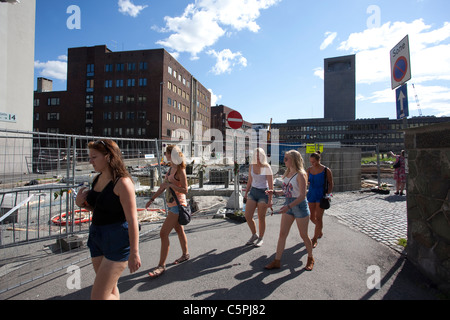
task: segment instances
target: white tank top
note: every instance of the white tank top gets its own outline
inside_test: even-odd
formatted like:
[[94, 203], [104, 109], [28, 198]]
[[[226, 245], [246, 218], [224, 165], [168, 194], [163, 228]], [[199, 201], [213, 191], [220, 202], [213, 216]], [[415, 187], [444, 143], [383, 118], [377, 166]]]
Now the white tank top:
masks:
[[261, 174], [255, 174], [253, 168], [253, 164], [252, 167], [251, 171], [252, 179], [252, 187], [260, 189], [267, 189], [268, 187], [267, 175], [263, 174], [268, 172], [268, 169], [265, 167], [261, 167]]
[[300, 195], [300, 189], [297, 181], [297, 177], [298, 173], [294, 173], [296, 174], [290, 178], [286, 177], [284, 178], [282, 187], [286, 198], [298, 198]]

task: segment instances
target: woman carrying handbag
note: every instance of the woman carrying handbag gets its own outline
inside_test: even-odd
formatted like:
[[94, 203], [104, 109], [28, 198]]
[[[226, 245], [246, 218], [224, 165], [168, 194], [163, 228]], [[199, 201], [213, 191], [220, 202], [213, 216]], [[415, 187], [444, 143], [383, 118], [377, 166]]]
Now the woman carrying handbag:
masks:
[[[155, 278], [164, 273], [170, 245], [169, 237], [170, 233], [174, 228], [177, 233], [182, 251], [182, 255], [179, 259], [175, 260], [174, 264], [178, 264], [189, 260], [190, 256], [188, 250], [188, 244], [186, 235], [184, 231], [184, 227], [179, 223], [179, 206], [187, 207], [188, 205], [186, 198], [188, 191], [188, 185], [186, 173], [186, 166], [184, 156], [178, 146], [174, 145], [169, 145], [166, 149], [166, 158], [171, 164], [170, 168], [163, 182], [160, 187], [147, 203], [146, 208], [150, 206], [158, 196], [166, 190], [166, 200], [168, 208], [168, 214], [160, 230], [161, 246], [160, 258], [158, 266], [152, 269], [149, 273], [150, 277]], [[176, 196], [175, 200], [172, 190]]]

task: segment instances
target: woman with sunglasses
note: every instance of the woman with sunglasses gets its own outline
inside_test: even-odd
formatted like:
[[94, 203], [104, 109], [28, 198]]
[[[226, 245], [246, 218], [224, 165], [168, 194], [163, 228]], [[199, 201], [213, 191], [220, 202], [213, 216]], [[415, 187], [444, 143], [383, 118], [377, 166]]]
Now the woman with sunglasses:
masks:
[[93, 212], [92, 225], [90, 226], [88, 243], [96, 276], [91, 293], [91, 300], [119, 300], [120, 296], [117, 284], [122, 273], [127, 266], [132, 274], [142, 266], [139, 254], [139, 226], [137, 218], [137, 211], [134, 184], [124, 164], [121, 151], [114, 141], [106, 139], [88, 143], [90, 163], [98, 174], [94, 179], [91, 190], [81, 187], [76, 198], [76, 204]]
[[[304, 166], [303, 158], [297, 150], [292, 150], [285, 153], [284, 161], [287, 169], [283, 177], [283, 193], [286, 198], [285, 205], [279, 210], [282, 215], [281, 220], [279, 237], [276, 252], [275, 259], [264, 268], [271, 270], [272, 269], [279, 269], [281, 266], [281, 259], [289, 232], [292, 225], [295, 221], [299, 230], [300, 236], [304, 242], [308, 255], [305, 271], [312, 271], [315, 261], [313, 257], [312, 242], [308, 235], [308, 228], [310, 212], [308, 206], [306, 198], [307, 182], [307, 175]], [[267, 193], [274, 193], [274, 190], [268, 190]]]

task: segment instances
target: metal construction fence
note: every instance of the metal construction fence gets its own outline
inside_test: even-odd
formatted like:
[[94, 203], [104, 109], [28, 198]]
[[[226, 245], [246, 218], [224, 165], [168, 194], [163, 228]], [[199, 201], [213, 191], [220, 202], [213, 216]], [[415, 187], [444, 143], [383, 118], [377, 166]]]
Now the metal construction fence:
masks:
[[[92, 213], [77, 207], [74, 200], [80, 186], [90, 185], [96, 174], [89, 162], [88, 143], [105, 137], [66, 135], [34, 132], [0, 131], [0, 293], [66, 268], [90, 257], [84, 246], [78, 245], [86, 239], [92, 217]], [[234, 146], [241, 160], [237, 162], [223, 150], [215, 150], [211, 142], [185, 142], [139, 139], [113, 138], [120, 148], [126, 165], [135, 183], [138, 216], [141, 226], [141, 236], [159, 229], [165, 217], [166, 207], [165, 198], [161, 196], [151, 209], [146, 210], [145, 205], [151, 192], [155, 191], [167, 170], [164, 155], [166, 145], [178, 143], [183, 152], [192, 156], [186, 158], [189, 186], [216, 188], [230, 187], [233, 180], [245, 186], [248, 176], [248, 170], [253, 151], [247, 145]], [[335, 182], [334, 193], [361, 189], [362, 178], [379, 186], [384, 173], [376, 145], [362, 147], [325, 145], [317, 146], [323, 148], [322, 163], [332, 169]], [[305, 144], [279, 144], [261, 145], [269, 156], [275, 176], [275, 185], [279, 187], [284, 168], [284, 152], [293, 149], [300, 151], [305, 161], [305, 168], [309, 167], [309, 151]], [[201, 152], [192, 152], [195, 148]]]

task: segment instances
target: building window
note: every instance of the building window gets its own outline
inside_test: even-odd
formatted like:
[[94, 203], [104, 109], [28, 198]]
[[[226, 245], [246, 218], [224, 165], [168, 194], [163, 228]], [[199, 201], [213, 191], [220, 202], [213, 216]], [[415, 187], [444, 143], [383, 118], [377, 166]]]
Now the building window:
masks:
[[168, 72], [171, 76], [172, 74], [172, 67], [168, 66]]
[[105, 67], [105, 72], [113, 72], [113, 65], [111, 64], [106, 64]]
[[93, 79], [89, 79], [88, 81], [87, 79], [86, 90], [88, 92], [93, 92], [94, 90], [94, 81]]
[[39, 99], [34, 99], [34, 107], [39, 107], [40, 101]]
[[136, 70], [136, 64], [134, 63], [128, 63], [128, 71], [132, 71]]
[[117, 96], [115, 98], [115, 103], [123, 103], [123, 96], [121, 95]]
[[119, 71], [124, 71], [124, 63], [117, 63], [116, 66], [116, 71], [121, 72]]
[[48, 106], [53, 106], [60, 105], [60, 98], [48, 98]]
[[35, 113], [35, 115], [34, 120], [39, 121], [39, 113]]
[[166, 115], [166, 119], [167, 121], [171, 121], [171, 113], [167, 113]]
[[148, 68], [148, 63], [146, 62], [140, 62], [139, 66], [140, 70], [147, 70]]
[[169, 96], [168, 101], [168, 105], [172, 106], [172, 100]]
[[138, 100], [140, 103], [145, 103], [147, 101], [147, 97], [143, 95], [139, 95]]
[[115, 136], [122, 136], [122, 128], [115, 128]]
[[126, 135], [129, 136], [135, 135], [134, 134], [134, 128], [127, 128], [126, 131]]
[[127, 112], [126, 115], [126, 120], [135, 120], [135, 113], [133, 112]]
[[138, 119], [141, 120], [145, 120], [146, 118], [146, 111], [139, 111], [138, 114]]
[[127, 82], [127, 86], [130, 87], [134, 87], [135, 85], [135, 79], [128, 79]]
[[146, 133], [146, 129], [144, 128], [138, 128], [138, 135], [140, 136], [144, 136]]
[[113, 96], [105, 96], [104, 99], [104, 103], [109, 104], [107, 103], [112, 103], [113, 98], [111, 97]]
[[103, 120], [112, 120], [112, 112], [104, 112], [103, 115]]
[[147, 78], [140, 78], [139, 81], [139, 86], [142, 87], [148, 86], [147, 85]]
[[86, 120], [93, 120], [93, 111], [86, 111]]
[[87, 67], [87, 76], [94, 76], [94, 64], [88, 64]]
[[112, 132], [111, 128], [104, 128], [103, 133], [104, 136], [111, 136], [111, 132]]
[[86, 98], [86, 108], [90, 108], [93, 107], [94, 100], [94, 96], [92, 95], [87, 95]]
[[117, 80], [116, 81], [116, 87], [123, 87], [124, 83], [125, 82], [121, 79]]
[[129, 95], [128, 97], [127, 95], [127, 99], [126, 102], [129, 103], [133, 103], [135, 102], [135, 98], [134, 95]]
[[105, 80], [105, 88], [112, 88], [112, 80]]
[[48, 113], [47, 116], [48, 114], [47, 120], [59, 120], [59, 113]]

